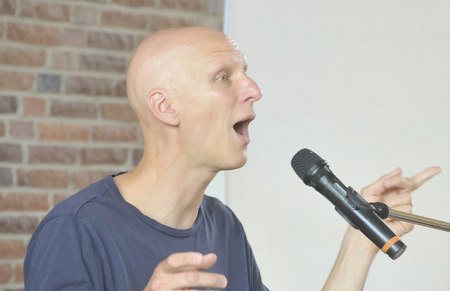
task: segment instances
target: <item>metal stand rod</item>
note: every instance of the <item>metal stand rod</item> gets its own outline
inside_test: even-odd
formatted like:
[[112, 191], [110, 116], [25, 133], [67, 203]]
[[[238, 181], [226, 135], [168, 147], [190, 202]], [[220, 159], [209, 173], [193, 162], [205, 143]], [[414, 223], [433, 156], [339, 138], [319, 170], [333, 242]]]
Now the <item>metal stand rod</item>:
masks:
[[395, 210], [391, 209], [390, 208], [388, 217], [412, 223], [423, 226], [445, 231], [450, 232], [450, 223], [421, 216]]
[[389, 208], [386, 204], [378, 202], [370, 203], [373, 206], [375, 213], [383, 219], [388, 217], [399, 220], [405, 221], [411, 223], [436, 229], [445, 231], [450, 232], [450, 223], [421, 216], [405, 212], [394, 210]]

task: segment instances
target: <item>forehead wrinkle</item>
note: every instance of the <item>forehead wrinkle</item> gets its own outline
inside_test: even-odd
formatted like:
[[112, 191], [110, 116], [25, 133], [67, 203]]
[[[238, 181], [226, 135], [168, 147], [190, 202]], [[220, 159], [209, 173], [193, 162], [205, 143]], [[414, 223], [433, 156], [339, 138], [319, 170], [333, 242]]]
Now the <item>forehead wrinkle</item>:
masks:
[[229, 66], [233, 65], [242, 64], [243, 67], [247, 68], [247, 63], [245, 55], [240, 51], [239, 47], [235, 41], [229, 38], [223, 38], [221, 43], [219, 44], [216, 42], [212, 43], [202, 50], [203, 53], [201, 54], [205, 59], [208, 70], [214, 70], [214, 67], [218, 66], [229, 65]]
[[247, 63], [245, 55], [240, 52], [226, 50], [228, 51], [219, 51], [213, 55], [208, 58], [207, 64], [208, 68], [208, 72], [213, 73], [219, 70], [223, 67], [224, 68], [229, 68], [238, 67], [245, 70], [247, 69]]

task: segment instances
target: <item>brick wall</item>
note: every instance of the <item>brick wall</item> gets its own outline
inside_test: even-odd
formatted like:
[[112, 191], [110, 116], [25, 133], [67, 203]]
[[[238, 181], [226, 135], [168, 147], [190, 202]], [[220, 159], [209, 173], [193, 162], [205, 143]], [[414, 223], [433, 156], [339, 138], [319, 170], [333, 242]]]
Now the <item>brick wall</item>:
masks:
[[139, 159], [142, 149], [141, 137], [136, 118], [127, 103], [125, 84], [127, 64], [135, 47], [140, 40], [154, 31], [172, 26], [199, 25], [222, 29], [224, 0], [0, 0], [0, 290], [23, 290], [23, 259], [30, 236], [44, 215], [58, 202], [85, 186], [109, 173], [133, 168]]

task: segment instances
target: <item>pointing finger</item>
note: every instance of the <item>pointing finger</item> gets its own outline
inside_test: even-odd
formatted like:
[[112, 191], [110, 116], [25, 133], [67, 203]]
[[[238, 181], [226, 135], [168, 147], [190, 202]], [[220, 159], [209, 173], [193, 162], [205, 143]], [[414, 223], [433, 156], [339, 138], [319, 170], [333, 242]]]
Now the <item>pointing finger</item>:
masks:
[[421, 186], [425, 182], [436, 175], [441, 172], [440, 167], [431, 167], [424, 170], [411, 178], [407, 178], [400, 176], [394, 176], [389, 178], [384, 181], [384, 186], [387, 188], [399, 188], [407, 191], [411, 191], [415, 190]]
[[414, 190], [420, 187], [423, 183], [427, 181], [441, 172], [441, 168], [437, 166], [433, 167], [428, 168], [411, 178], [414, 182], [415, 186]]

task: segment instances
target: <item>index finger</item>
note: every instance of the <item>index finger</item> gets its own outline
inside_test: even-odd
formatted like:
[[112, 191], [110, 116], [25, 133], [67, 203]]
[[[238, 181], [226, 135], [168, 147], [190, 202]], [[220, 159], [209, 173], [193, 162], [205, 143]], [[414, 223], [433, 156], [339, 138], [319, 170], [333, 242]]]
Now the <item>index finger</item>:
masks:
[[161, 267], [167, 272], [175, 272], [181, 270], [192, 268], [194, 269], [205, 270], [210, 268], [217, 260], [217, 256], [214, 254], [210, 254], [204, 255], [200, 253], [196, 252], [187, 252], [183, 253], [175, 253], [170, 255], [167, 259], [162, 262]]
[[384, 188], [387, 189], [392, 188], [390, 189], [397, 188], [402, 189], [402, 190], [411, 192], [415, 190], [421, 186], [425, 182], [436, 175], [441, 172], [441, 168], [436, 166], [435, 167], [431, 167], [424, 170], [411, 178], [407, 178], [399, 175], [392, 176], [385, 180], [383, 183]]
[[422, 184], [441, 172], [441, 168], [439, 166], [435, 166], [426, 169], [411, 178], [414, 183], [414, 188], [411, 190], [414, 190], [420, 187]]

